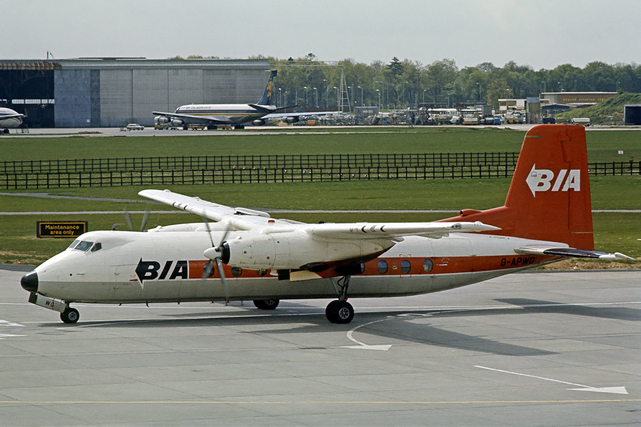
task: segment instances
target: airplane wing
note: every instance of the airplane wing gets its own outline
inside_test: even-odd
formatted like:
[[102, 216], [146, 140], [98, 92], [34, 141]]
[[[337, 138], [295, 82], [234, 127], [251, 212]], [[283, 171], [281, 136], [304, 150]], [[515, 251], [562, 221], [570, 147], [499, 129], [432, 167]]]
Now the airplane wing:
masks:
[[206, 201], [196, 197], [192, 197], [172, 192], [168, 190], [142, 190], [138, 194], [142, 196], [209, 219], [215, 221], [226, 221], [232, 230], [250, 230], [260, 226], [269, 224], [270, 215], [264, 212], [243, 208], [235, 208]]
[[306, 224], [288, 220], [272, 219], [268, 213], [251, 209], [227, 206], [205, 201], [199, 198], [191, 197], [165, 190], [143, 190], [137, 194], [207, 218], [216, 221], [226, 221], [233, 230], [248, 230], [259, 229], [261, 233], [268, 234], [274, 232], [281, 233], [285, 231], [301, 230], [313, 236], [332, 239], [355, 239], [359, 240], [374, 239], [379, 239], [399, 241], [399, 237], [411, 235], [439, 238], [450, 233], [492, 231], [500, 228], [478, 222], [460, 222], [450, 223], [446, 222], [402, 223], [340, 223]]
[[310, 224], [306, 227], [306, 231], [310, 234], [315, 236], [338, 239], [389, 239], [396, 240], [400, 237], [411, 235], [415, 235], [433, 238], [438, 238], [446, 236], [450, 233], [475, 232], [498, 230], [500, 228], [478, 222], [459, 222], [455, 223], [433, 222], [395, 223], [353, 223], [331, 224]]
[[524, 247], [516, 248], [515, 250], [518, 254], [535, 255], [545, 255], [578, 258], [596, 259], [612, 261], [617, 260], [635, 260], [619, 252], [609, 253], [599, 251], [578, 249], [566, 247], [567, 248], [538, 246], [526, 246]]
[[[385, 252], [408, 236], [423, 236], [429, 238], [440, 238], [450, 233], [491, 231], [499, 228], [478, 222], [373, 223], [350, 223], [338, 224], [330, 223], [308, 224], [282, 219], [273, 219], [266, 213], [250, 209], [225, 206], [165, 190], [142, 190], [140, 195], [204, 217], [221, 223], [218, 229], [246, 232], [220, 243], [220, 247], [207, 249], [203, 255], [211, 259], [219, 258], [228, 265], [258, 269], [291, 270], [290, 280], [306, 280], [319, 277], [320, 272], [325, 277], [347, 274], [341, 269], [363, 262], [368, 261]], [[277, 243], [285, 245], [289, 250], [280, 254], [275, 253]], [[251, 253], [261, 254], [254, 258]]]
[[270, 113], [263, 117], [268, 119], [271, 118], [284, 118], [289, 117], [312, 116], [321, 116], [333, 114], [338, 113], [335, 111], [322, 111], [318, 112], [307, 112], [285, 113]]
[[186, 119], [199, 121], [216, 125], [231, 125], [236, 123], [222, 116], [202, 116], [183, 114], [176, 113], [158, 112], [154, 111], [152, 114], [161, 116], [172, 117], [182, 119]]

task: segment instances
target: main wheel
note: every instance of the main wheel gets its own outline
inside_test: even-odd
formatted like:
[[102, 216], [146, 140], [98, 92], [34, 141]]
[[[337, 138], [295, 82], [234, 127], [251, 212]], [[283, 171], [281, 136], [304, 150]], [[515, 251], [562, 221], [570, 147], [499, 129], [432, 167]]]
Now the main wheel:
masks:
[[273, 310], [277, 308], [279, 304], [279, 300], [277, 299], [271, 299], [267, 300], [253, 300], [254, 305], [259, 309], [266, 310]]
[[79, 314], [78, 310], [74, 309], [75, 308], [68, 307], [65, 311], [60, 314], [61, 319], [64, 323], [73, 324], [78, 322], [79, 318]]
[[333, 323], [342, 324], [346, 324], [350, 323], [353, 319], [354, 315], [354, 310], [351, 304], [345, 301], [335, 300], [328, 304], [326, 311], [326, 316], [329, 321]]

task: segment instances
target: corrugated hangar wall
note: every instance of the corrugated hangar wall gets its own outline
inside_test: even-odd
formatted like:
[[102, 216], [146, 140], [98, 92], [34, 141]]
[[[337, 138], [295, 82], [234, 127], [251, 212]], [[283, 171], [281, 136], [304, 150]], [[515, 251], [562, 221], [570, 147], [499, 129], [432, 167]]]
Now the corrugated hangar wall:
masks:
[[261, 60], [207, 61], [135, 61], [114, 61], [106, 63], [99, 61], [84, 61], [62, 64], [62, 69], [57, 70], [54, 78], [55, 106], [55, 127], [104, 127], [123, 126], [129, 123], [137, 123], [147, 126], [153, 126], [153, 111], [173, 112], [180, 105], [194, 103], [252, 103], [258, 101], [267, 82], [269, 63]]

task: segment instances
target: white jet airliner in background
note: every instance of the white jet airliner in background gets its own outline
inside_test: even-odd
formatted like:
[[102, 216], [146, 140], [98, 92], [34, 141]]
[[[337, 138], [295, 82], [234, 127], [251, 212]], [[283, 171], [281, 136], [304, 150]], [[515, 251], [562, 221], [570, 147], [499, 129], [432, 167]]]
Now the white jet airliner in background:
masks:
[[17, 113], [17, 112], [9, 108], [4, 107], [0, 107], [0, 129], [4, 129], [4, 133], [9, 133], [9, 128], [18, 128], [23, 122], [22, 118], [24, 117], [24, 114]]
[[81, 236], [66, 249], [21, 278], [21, 286], [30, 293], [29, 302], [60, 312], [63, 322], [76, 323], [80, 315], [71, 303], [133, 303], [250, 300], [260, 309], [275, 309], [281, 299], [337, 298], [327, 305], [326, 316], [332, 323], [350, 323], [355, 311], [346, 298], [407, 296], [455, 288], [569, 257], [628, 259], [625, 255], [594, 251], [585, 132], [584, 127], [567, 125], [538, 125], [527, 132], [504, 206], [483, 211], [463, 209], [458, 216], [434, 222], [414, 223], [327, 223], [309, 224], [274, 218], [263, 212], [220, 205], [169, 191], [143, 190], [139, 194], [214, 221], [158, 227], [144, 232], [116, 231], [92, 231]]
[[332, 112], [325, 112], [277, 113], [296, 106], [276, 108], [272, 105], [273, 95], [273, 79], [277, 74], [277, 70], [271, 70], [269, 79], [262, 96], [256, 104], [194, 104], [184, 105], [177, 108], [174, 113], [160, 112], [154, 111], [156, 124], [170, 124], [175, 127], [186, 128], [190, 125], [203, 125], [215, 130], [218, 126], [232, 126], [236, 129], [242, 129], [245, 125], [250, 124], [258, 126], [266, 124], [266, 120], [270, 118], [280, 118], [289, 123], [296, 123], [299, 116], [322, 115]]

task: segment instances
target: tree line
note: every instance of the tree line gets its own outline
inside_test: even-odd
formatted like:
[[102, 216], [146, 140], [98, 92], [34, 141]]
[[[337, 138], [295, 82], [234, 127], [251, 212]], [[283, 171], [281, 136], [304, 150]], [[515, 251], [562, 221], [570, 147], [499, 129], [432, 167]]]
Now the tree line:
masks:
[[350, 106], [375, 106], [380, 104], [383, 109], [397, 109], [420, 106], [450, 107], [481, 103], [487, 103], [498, 109], [498, 99], [537, 97], [543, 92], [581, 92], [585, 91], [641, 93], [641, 66], [636, 64], [620, 64], [611, 65], [598, 61], [592, 62], [582, 68], [564, 64], [550, 70], [542, 69], [536, 71], [529, 66], [519, 65], [512, 61], [499, 68], [488, 61], [472, 67], [459, 68], [453, 59], [442, 59], [426, 65], [408, 59], [400, 60], [394, 56], [388, 64], [378, 60], [368, 64], [360, 63], [350, 59], [334, 62], [321, 61], [311, 53], [303, 57], [283, 59], [259, 56], [249, 59], [268, 59], [273, 70], [279, 70], [274, 86], [275, 103], [280, 106], [299, 105], [309, 109], [335, 109], [344, 95], [340, 90], [341, 72], [344, 76]]

